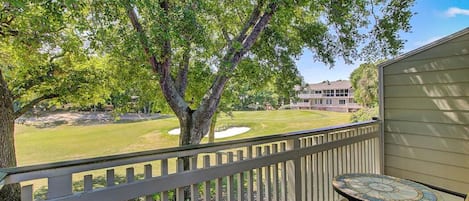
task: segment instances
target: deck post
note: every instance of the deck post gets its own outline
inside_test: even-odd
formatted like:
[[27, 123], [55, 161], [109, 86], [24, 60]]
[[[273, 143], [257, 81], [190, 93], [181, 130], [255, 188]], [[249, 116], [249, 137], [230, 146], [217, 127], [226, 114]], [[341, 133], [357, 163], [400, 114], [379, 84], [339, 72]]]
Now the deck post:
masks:
[[[287, 161], [286, 167], [287, 169], [287, 196], [289, 200], [294, 201], [302, 201], [301, 182], [301, 161], [299, 156], [295, 156], [291, 160]], [[296, 150], [300, 148], [300, 143], [299, 139], [295, 138], [287, 141], [287, 150]]]

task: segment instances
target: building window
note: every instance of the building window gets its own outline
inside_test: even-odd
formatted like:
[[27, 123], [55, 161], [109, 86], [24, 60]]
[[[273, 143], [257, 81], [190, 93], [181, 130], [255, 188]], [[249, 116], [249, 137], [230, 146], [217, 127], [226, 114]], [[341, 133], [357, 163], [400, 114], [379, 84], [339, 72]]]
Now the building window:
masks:
[[308, 103], [310, 101], [308, 99], [304, 99], [303, 101], [304, 103]]
[[349, 90], [347, 89], [338, 89], [340, 90], [335, 90], [335, 95], [339, 97], [344, 97], [348, 96]]
[[317, 90], [316, 89], [315, 94], [321, 94], [323, 92], [319, 90]]
[[339, 102], [340, 105], [345, 105], [346, 104], [346, 100], [344, 99], [340, 99]]
[[315, 99], [314, 102], [316, 105], [322, 105], [322, 99]]
[[333, 97], [334, 95], [334, 90], [323, 90], [323, 92], [324, 96], [329, 97]]
[[332, 103], [332, 99], [325, 99], [325, 104], [327, 105], [331, 105]]

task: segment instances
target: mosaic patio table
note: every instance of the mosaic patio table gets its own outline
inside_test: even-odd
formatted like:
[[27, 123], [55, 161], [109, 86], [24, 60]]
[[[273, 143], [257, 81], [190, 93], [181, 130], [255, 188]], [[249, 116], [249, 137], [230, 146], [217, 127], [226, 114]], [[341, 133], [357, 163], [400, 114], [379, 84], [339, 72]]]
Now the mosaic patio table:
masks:
[[334, 178], [332, 184], [333, 184], [334, 190], [351, 201], [357, 200], [364, 201], [405, 201], [439, 201], [444, 200], [435, 192], [425, 186], [411, 181], [394, 177], [384, 175], [372, 174], [343, 174]]

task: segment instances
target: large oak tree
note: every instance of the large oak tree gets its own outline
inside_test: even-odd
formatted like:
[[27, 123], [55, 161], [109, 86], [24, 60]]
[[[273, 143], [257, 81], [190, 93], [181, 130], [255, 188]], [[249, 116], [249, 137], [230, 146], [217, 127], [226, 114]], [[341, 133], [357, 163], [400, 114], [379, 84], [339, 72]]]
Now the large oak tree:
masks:
[[[398, 36], [399, 31], [410, 31], [409, 20], [412, 15], [410, 10], [413, 0], [385, 0], [381, 1], [361, 0], [335, 0], [331, 1], [313, 0], [264, 0], [214, 1], [200, 0], [194, 1], [146, 0], [144, 1], [93, 1], [90, 7], [97, 45], [117, 58], [134, 61], [132, 66], [150, 69], [155, 73], [163, 96], [180, 121], [181, 130], [180, 145], [198, 144], [208, 131], [212, 116], [216, 111], [224, 91], [231, 80], [237, 80], [243, 77], [261, 82], [264, 75], [274, 72], [291, 71], [296, 68], [293, 62], [307, 49], [313, 52], [315, 59], [331, 65], [338, 56], [349, 62], [356, 59], [379, 55], [384, 56], [396, 54], [404, 42]], [[191, 86], [197, 86], [197, 90], [203, 89], [203, 96], [197, 97], [191, 95]], [[202, 72], [209, 74], [204, 77], [192, 76]], [[191, 80], [191, 76], [200, 79]]]

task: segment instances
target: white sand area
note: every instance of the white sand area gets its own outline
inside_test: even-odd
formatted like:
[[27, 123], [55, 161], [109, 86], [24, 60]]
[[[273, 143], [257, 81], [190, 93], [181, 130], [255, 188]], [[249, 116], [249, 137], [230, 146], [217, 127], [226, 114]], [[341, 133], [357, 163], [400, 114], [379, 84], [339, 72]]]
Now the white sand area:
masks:
[[[227, 129], [219, 132], [215, 132], [215, 137], [216, 139], [229, 137], [241, 134], [246, 132], [250, 130], [250, 128], [248, 127], [231, 127]], [[178, 135], [180, 134], [180, 130], [181, 129], [177, 128], [169, 131], [168, 134], [173, 135]], [[207, 133], [206, 137], [208, 135]]]

